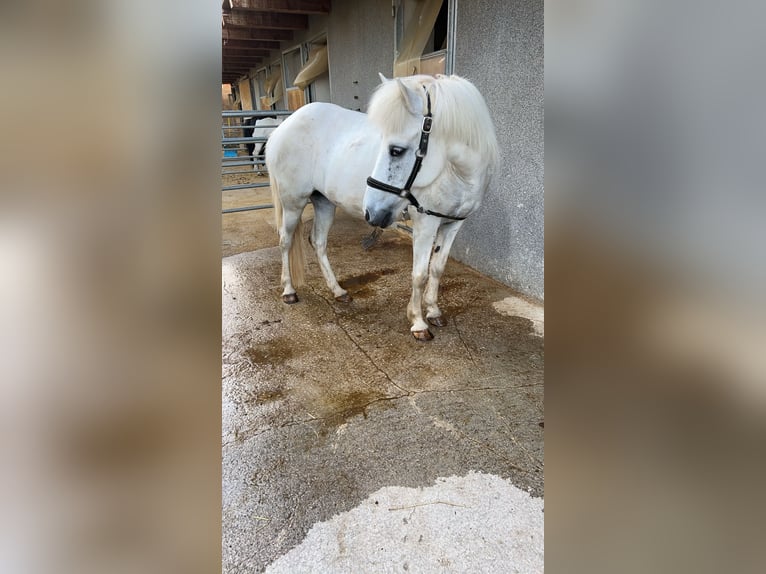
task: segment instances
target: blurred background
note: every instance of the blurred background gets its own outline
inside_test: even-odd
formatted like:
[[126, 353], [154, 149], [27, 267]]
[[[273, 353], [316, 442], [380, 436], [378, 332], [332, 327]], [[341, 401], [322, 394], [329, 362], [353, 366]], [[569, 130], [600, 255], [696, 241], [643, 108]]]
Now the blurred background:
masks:
[[[220, 63], [221, 4], [217, 1], [5, 2], [0, 7], [0, 413], [0, 572], [210, 572], [220, 569]], [[766, 277], [764, 165], [764, 13], [759, 2], [561, 0], [546, 3], [547, 468], [546, 473], [547, 566], [550, 572], [764, 572], [766, 549], [762, 543], [766, 397]]]
[[766, 242], [766, 196], [763, 183], [764, 75], [760, 72], [765, 39], [763, 7], [755, 2], [679, 2], [578, 0], [546, 2], [546, 302], [547, 330], [546, 393], [546, 566], [550, 572], [763, 572], [766, 555], [758, 533], [763, 532], [764, 428], [766, 409]]
[[213, 572], [220, 569], [220, 297], [219, 292], [220, 164], [220, 3], [207, 1], [112, 1], [76, 0], [65, 2], [4, 2], [0, 8], [0, 265], [0, 528], [0, 572]]

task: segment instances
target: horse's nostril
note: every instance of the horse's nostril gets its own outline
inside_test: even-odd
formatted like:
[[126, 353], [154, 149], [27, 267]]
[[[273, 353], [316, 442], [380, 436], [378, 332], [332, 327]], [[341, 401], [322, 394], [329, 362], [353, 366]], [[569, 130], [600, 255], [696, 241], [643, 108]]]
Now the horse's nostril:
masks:
[[365, 210], [364, 215], [365, 215], [365, 219], [368, 223], [370, 220], [370, 215], [368, 210]]

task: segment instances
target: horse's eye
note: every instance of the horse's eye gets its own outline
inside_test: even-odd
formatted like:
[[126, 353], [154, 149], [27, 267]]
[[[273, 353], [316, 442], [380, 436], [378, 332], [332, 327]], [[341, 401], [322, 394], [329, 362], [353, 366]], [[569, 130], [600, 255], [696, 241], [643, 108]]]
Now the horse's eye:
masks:
[[390, 146], [389, 151], [390, 155], [393, 157], [397, 157], [404, 153], [406, 150], [406, 148], [404, 148], [396, 146]]

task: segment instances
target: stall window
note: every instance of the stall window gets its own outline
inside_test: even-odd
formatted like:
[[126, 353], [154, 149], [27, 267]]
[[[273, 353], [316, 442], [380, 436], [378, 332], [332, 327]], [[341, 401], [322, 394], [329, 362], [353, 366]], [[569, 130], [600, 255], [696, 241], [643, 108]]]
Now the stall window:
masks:
[[260, 100], [262, 109], [266, 110], [275, 109], [277, 105], [282, 103], [283, 93], [283, 83], [281, 62], [274, 62], [268, 67], [268, 71], [263, 81], [264, 88], [263, 95]]
[[268, 69], [264, 67], [256, 71], [256, 73], [253, 79], [256, 89], [255, 94], [257, 94], [258, 102], [258, 110], [271, 109], [271, 106], [265, 106], [264, 96], [267, 96], [265, 86], [265, 82], [268, 75]]
[[307, 92], [309, 101], [330, 101], [329, 62], [326, 36], [322, 36], [304, 45], [304, 51], [307, 55], [307, 60], [294, 80], [294, 86]]
[[257, 82], [254, 76], [250, 76], [249, 79], [251, 97], [253, 109], [260, 109], [260, 101], [259, 103], [260, 91]]
[[251, 95], [249, 78], [246, 78], [239, 82], [239, 90], [241, 105], [241, 110], [250, 110], [254, 109]]
[[416, 74], [437, 74], [452, 73], [452, 62], [454, 46], [454, 18], [455, 4], [454, 0], [397, 0], [396, 7], [395, 33], [396, 43], [394, 67], [394, 76], [406, 76]]
[[291, 110], [295, 110], [302, 106], [305, 102], [305, 94], [303, 89], [294, 86], [294, 81], [303, 66], [304, 61], [303, 54], [303, 48], [300, 46], [291, 50], [284, 52], [282, 57], [284, 78], [284, 85], [286, 86], [287, 104], [287, 109]]

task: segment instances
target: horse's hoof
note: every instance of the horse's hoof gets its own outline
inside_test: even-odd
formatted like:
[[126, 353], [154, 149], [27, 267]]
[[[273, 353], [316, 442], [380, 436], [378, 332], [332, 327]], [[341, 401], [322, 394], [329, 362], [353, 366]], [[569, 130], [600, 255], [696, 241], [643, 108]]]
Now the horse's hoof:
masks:
[[296, 293], [290, 293], [292, 294], [283, 295], [282, 298], [283, 302], [287, 304], [294, 304], [299, 302], [299, 300]]
[[335, 296], [335, 300], [341, 303], [348, 303], [352, 301], [352, 297], [347, 293], [344, 294], [336, 297]]
[[421, 341], [431, 341], [434, 337], [430, 330], [426, 329], [427, 330], [413, 331], [412, 330], [412, 334], [416, 340]]
[[427, 317], [427, 321], [432, 325], [438, 327], [444, 327], [446, 324], [446, 322], [442, 316], [437, 316], [435, 317]]

